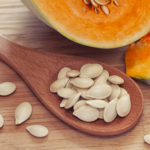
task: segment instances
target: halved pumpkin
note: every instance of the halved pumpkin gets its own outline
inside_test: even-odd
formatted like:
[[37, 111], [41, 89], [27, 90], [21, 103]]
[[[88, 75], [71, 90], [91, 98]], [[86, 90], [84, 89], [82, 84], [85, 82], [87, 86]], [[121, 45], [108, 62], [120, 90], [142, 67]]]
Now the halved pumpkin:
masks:
[[125, 60], [126, 64], [126, 74], [130, 76], [131, 77], [136, 78], [142, 80], [148, 84], [150, 84], [150, 33], [146, 35], [146, 36], [136, 43], [131, 44], [126, 52]]
[[[118, 6], [114, 4], [113, 0], [110, 0], [110, 3], [108, 3], [103, 7], [98, 6], [98, 12], [94, 11], [95, 9], [95, 5], [86, 5], [84, 0], [22, 0], [33, 12], [35, 14], [42, 20], [47, 24], [51, 26], [69, 39], [84, 45], [101, 48], [111, 48], [120, 47], [126, 45], [135, 41], [139, 39], [143, 36], [150, 31], [150, 0], [118, 0]], [[109, 0], [86, 0], [90, 2], [102, 1], [104, 2]], [[109, 13], [107, 12], [106, 7], [104, 11], [104, 8], [106, 5], [107, 9], [108, 7]], [[106, 11], [106, 13], [103, 12]]]

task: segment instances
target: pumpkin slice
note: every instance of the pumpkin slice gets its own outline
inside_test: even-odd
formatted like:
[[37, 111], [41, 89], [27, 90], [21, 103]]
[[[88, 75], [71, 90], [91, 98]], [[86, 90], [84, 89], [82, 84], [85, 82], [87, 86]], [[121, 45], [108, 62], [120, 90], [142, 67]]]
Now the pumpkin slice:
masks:
[[145, 82], [145, 83], [150, 84], [150, 33], [149, 33], [139, 41], [136, 43], [131, 44], [126, 52], [125, 60], [126, 64], [126, 74], [130, 76], [135, 78], [140, 79]]
[[[147, 33], [149, 32], [150, 28], [150, 4], [149, 0], [111, 0], [106, 3], [108, 5], [104, 5], [100, 5], [100, 1], [104, 3], [104, 0], [99, 1], [99, 5], [97, 0], [87, 0], [88, 3], [86, 5], [85, 0], [22, 0], [32, 11], [34, 13], [42, 20], [47, 24], [52, 27], [65, 36], [69, 39], [84, 45], [101, 48], [111, 48], [120, 47], [126, 45], [135, 41], [139, 39]], [[98, 8], [93, 5], [93, 2], [98, 4]], [[105, 12], [103, 8], [102, 10], [103, 6], [105, 7]]]

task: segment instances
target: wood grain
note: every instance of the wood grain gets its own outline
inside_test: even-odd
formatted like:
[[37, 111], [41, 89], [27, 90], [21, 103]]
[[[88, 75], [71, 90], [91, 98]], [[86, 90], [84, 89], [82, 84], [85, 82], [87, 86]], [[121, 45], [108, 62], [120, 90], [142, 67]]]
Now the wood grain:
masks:
[[[142, 90], [144, 97], [144, 111], [142, 117], [140, 121], [134, 129], [127, 133], [122, 135], [109, 138], [104, 138], [97, 136], [92, 136], [85, 134], [79, 132], [71, 128], [59, 120], [50, 113], [38, 102], [36, 97], [35, 97], [24, 83], [13, 70], [11, 70], [8, 66], [1, 62], [0, 63], [0, 82], [5, 81], [14, 81], [17, 85], [17, 91], [14, 95], [7, 97], [0, 97], [0, 113], [4, 115], [5, 119], [5, 124], [4, 128], [0, 132], [0, 149], [7, 150], [31, 150], [29, 149], [38, 150], [77, 150], [100, 150], [98, 149], [107, 150], [134, 150], [132, 149], [141, 150], [148, 150], [150, 146], [146, 144], [144, 144], [143, 139], [144, 134], [150, 133], [150, 97], [149, 86], [146, 85], [140, 82], [137, 82]], [[116, 67], [123, 71], [125, 70], [124, 63], [124, 54], [126, 47], [120, 50], [102, 50], [98, 49], [90, 48], [76, 44], [70, 41], [63, 37], [55, 31], [51, 29], [45, 25], [33, 16], [23, 5], [19, 0], [0, 0], [0, 33], [7, 37], [9, 39], [24, 46], [37, 49], [38, 50], [43, 50], [50, 51], [58, 53], [77, 55], [89, 58], [93, 58]], [[24, 124], [18, 127], [14, 126], [14, 114], [15, 108], [19, 103], [24, 101], [29, 101], [33, 106], [33, 114], [30, 120], [29, 120]], [[43, 139], [37, 139], [32, 137], [25, 131], [25, 127], [30, 124], [35, 124], [37, 123], [43, 124], [48, 127], [50, 133], [48, 137]]]

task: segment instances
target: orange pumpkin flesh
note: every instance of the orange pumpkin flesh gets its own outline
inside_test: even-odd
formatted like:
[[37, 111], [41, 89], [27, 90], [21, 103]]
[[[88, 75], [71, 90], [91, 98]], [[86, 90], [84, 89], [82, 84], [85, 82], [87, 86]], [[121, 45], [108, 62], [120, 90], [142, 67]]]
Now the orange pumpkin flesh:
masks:
[[[36, 6], [42, 14], [55, 29], [65, 36], [72, 40], [82, 44], [94, 47], [109, 48], [113, 48], [123, 46], [133, 42], [145, 35], [150, 29], [150, 4], [149, 0], [118, 0], [120, 6], [116, 7], [112, 2], [108, 6], [110, 13], [109, 15], [106, 15], [101, 11], [97, 14], [90, 8], [83, 3], [83, 0], [31, 0]], [[86, 7], [86, 12], [85, 10]]]
[[126, 53], [125, 59], [126, 65], [126, 71], [127, 75], [128, 75], [135, 78], [140, 79], [144, 81], [149, 84], [150, 84], [150, 33], [146, 35], [146, 36], [136, 43], [130, 45]]

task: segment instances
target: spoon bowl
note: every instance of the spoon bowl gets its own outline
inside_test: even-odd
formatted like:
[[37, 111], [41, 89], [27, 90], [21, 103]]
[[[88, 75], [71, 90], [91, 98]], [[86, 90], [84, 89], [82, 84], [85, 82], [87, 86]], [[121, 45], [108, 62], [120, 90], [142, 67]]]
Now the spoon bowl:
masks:
[[[143, 107], [143, 97], [141, 91], [135, 82], [130, 78], [122, 72], [115, 68], [98, 61], [74, 56], [61, 55], [48, 52], [42, 52], [23, 47], [15, 44], [5, 39], [0, 37], [0, 59], [2, 60], [15, 70], [22, 78], [37, 97], [45, 107], [61, 120], [73, 127], [79, 130], [93, 135], [108, 136], [117, 135], [125, 132], [134, 127], [138, 121], [142, 113]], [[98, 120], [94, 122], [89, 123], [81, 121], [72, 115], [72, 110], [66, 110], [59, 107], [60, 103], [60, 99], [57, 95], [50, 92], [49, 88], [51, 83], [57, 79], [57, 75], [59, 71], [62, 67], [69, 67], [73, 69], [80, 69], [82, 65], [88, 63], [97, 63], [103, 65], [104, 69], [108, 70], [111, 75], [118, 75], [123, 78], [125, 82], [122, 87], [127, 90], [131, 97], [131, 102], [132, 106], [130, 114], [124, 118], [117, 117], [114, 121], [110, 123], [106, 123], [102, 120]]]

